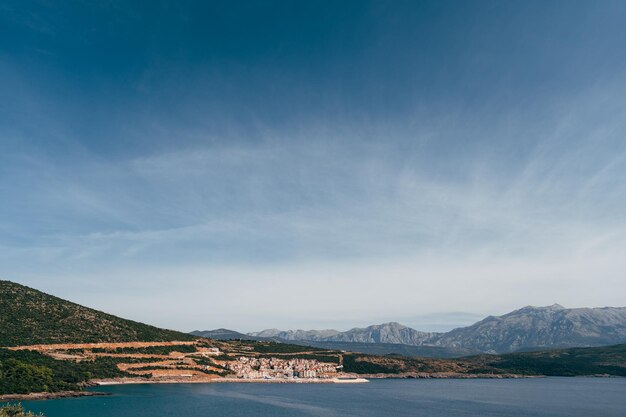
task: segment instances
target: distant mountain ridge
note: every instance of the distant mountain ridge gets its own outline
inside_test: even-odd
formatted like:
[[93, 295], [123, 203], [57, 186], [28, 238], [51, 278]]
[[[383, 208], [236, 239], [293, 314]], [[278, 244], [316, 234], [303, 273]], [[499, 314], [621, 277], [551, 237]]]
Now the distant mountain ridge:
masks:
[[376, 355], [385, 355], [390, 353], [408, 356], [415, 356], [431, 358], [455, 358], [480, 353], [480, 352], [463, 349], [421, 345], [420, 346], [401, 344], [363, 342], [325, 341], [303, 340], [295, 339], [291, 340], [281, 339], [282, 332], [270, 330], [263, 333], [265, 336], [252, 335], [222, 328], [220, 329], [201, 331], [197, 330], [190, 332], [190, 334], [211, 339], [224, 340], [241, 340], [270, 341], [316, 347], [324, 349], [352, 351]]
[[312, 330], [307, 331], [301, 330], [296, 330], [282, 331], [275, 329], [264, 330], [260, 332], [250, 333], [247, 335], [256, 337], [275, 338], [291, 341], [303, 340], [318, 341], [348, 342], [363, 343], [396, 343], [419, 346], [433, 337], [438, 333], [421, 332], [396, 322], [391, 322], [378, 325], [374, 325], [363, 328], [354, 328], [344, 332], [340, 332], [332, 329], [320, 330], [322, 331]]
[[189, 333], [193, 335], [217, 340], [251, 340], [270, 341], [272, 340], [279, 341], [279, 339], [267, 338], [254, 336], [223, 328], [205, 331], [196, 330]]
[[[354, 328], [344, 332], [331, 329], [321, 330], [292, 330], [284, 331], [272, 329], [249, 333], [243, 337], [251, 338], [265, 338], [293, 342], [307, 342], [326, 343], [333, 342], [369, 344], [386, 344], [445, 348], [453, 351], [470, 352], [506, 353], [524, 350], [599, 346], [626, 343], [626, 307], [581, 308], [567, 309], [555, 303], [551, 306], [539, 307], [528, 306], [501, 316], [490, 316], [470, 326], [455, 329], [446, 333], [422, 332], [394, 322], [360, 328]], [[206, 332], [193, 332], [198, 335], [206, 335]]]
[[490, 316], [468, 327], [455, 329], [436, 338], [432, 343], [437, 346], [456, 347], [461, 346], [482, 351], [503, 353], [529, 349], [587, 347], [617, 344], [626, 342], [626, 308], [605, 307], [601, 308], [580, 308], [568, 309], [555, 304], [547, 307], [536, 307], [528, 306], [501, 316]]

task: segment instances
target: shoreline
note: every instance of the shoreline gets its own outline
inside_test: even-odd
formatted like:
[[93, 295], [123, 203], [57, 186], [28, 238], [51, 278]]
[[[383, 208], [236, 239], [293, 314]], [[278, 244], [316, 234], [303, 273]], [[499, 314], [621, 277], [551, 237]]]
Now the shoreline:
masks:
[[515, 379], [538, 378], [545, 378], [545, 375], [533, 375], [511, 374], [475, 374], [453, 373], [401, 373], [397, 374], [362, 374], [362, 378], [377, 379]]
[[43, 392], [23, 394], [4, 394], [0, 395], [0, 402], [32, 401], [47, 400], [65, 398], [85, 397], [100, 396], [107, 396], [112, 394], [102, 392], [92, 391], [61, 391], [59, 392]]
[[216, 378], [196, 380], [192, 379], [174, 379], [158, 380], [146, 378], [122, 378], [100, 379], [90, 381], [90, 387], [120, 385], [147, 384], [201, 384], [224, 383], [250, 383], [273, 384], [335, 384], [358, 383], [366, 383], [370, 381], [360, 376], [358, 377], [336, 378], [314, 378], [272, 379], [254, 379], [232, 378]]
[[205, 379], [174, 378], [170, 379], [130, 378], [122, 378], [100, 379], [90, 381], [90, 386], [128, 385], [135, 384], [200, 384], [223, 383], [250, 383], [273, 384], [331, 384], [364, 383], [370, 382], [371, 379], [515, 379], [544, 378], [547, 376], [541, 375], [497, 374], [472, 374], [450, 373], [405, 373], [401, 374], [359, 374], [345, 375], [345, 377], [321, 378], [284, 378], [264, 379], [258, 378], [248, 379], [232, 377], [224, 377]]
[[[221, 383], [268, 384], [354, 384], [369, 383], [371, 379], [377, 380], [388, 379], [455, 379], [459, 380], [468, 379], [521, 379], [550, 378], [545, 375], [493, 374], [364, 374], [348, 378], [332, 378], [322, 379], [318, 378], [286, 379], [254, 379], [232, 378], [217, 378], [198, 380], [179, 379], [159, 380], [153, 380], [145, 378], [117, 378], [90, 380], [85, 388], [93, 388], [118, 385], [163, 384], [204, 384]], [[0, 403], [6, 403], [26, 401], [38, 401], [68, 398], [103, 396], [113, 395], [112, 393], [97, 391], [63, 391], [59, 392], [43, 392], [23, 394], [0, 394]], [[622, 378], [618, 376], [602, 375], [584, 375], [570, 378], [582, 377], [587, 378]]]

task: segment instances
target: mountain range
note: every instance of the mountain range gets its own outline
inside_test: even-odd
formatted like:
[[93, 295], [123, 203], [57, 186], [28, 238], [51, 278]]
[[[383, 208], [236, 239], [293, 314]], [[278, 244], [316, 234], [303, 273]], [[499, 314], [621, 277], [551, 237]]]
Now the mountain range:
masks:
[[579, 308], [569, 309], [555, 304], [547, 307], [538, 307], [528, 306], [501, 316], [490, 316], [470, 326], [458, 328], [445, 333], [429, 332], [422, 332], [395, 322], [369, 326], [365, 328], [354, 328], [344, 332], [331, 329], [321, 330], [284, 330], [271, 329], [245, 334], [222, 329], [214, 331], [194, 331], [194, 335], [216, 338], [241, 338], [282, 341], [293, 343], [306, 343], [320, 347], [338, 349], [355, 350], [353, 344], [358, 344], [363, 352], [380, 354], [385, 353], [395, 353], [410, 354], [412, 347], [418, 347], [414, 355], [446, 357], [461, 356], [474, 353], [507, 353], [519, 351], [558, 348], [599, 346], [626, 343], [626, 308], [605, 307], [601, 308]]

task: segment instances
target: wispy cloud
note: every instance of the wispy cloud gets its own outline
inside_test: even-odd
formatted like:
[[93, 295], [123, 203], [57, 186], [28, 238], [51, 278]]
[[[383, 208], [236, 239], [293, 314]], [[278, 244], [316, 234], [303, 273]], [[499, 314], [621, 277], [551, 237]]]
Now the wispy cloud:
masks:
[[[141, 287], [147, 281], [168, 291], [154, 291], [147, 304], [133, 310], [119, 297], [119, 312], [150, 320], [150, 303], [173, 295], [169, 282], [181, 284], [176, 317], [158, 320], [175, 328], [190, 322], [201, 328], [205, 317], [190, 321], [184, 304], [201, 300], [204, 294], [228, 294], [227, 301], [215, 305], [230, 316], [226, 323], [213, 323], [252, 330], [266, 325], [250, 320], [249, 312], [263, 310], [262, 322], [279, 321], [283, 307], [302, 310], [291, 325], [298, 326], [309, 314], [330, 327], [351, 320], [364, 325], [366, 320], [389, 319], [436, 311], [502, 312], [522, 304], [558, 302], [571, 305], [617, 303], [626, 241], [624, 225], [624, 150], [619, 147], [620, 124], [582, 131], [593, 122], [585, 111], [575, 115], [586, 96], [571, 104], [567, 122], [539, 133], [546, 136], [517, 168], [501, 169], [501, 158], [512, 158], [511, 154], [479, 159], [466, 166], [445, 168], [456, 175], [440, 175], [442, 168], [432, 171], [431, 153], [404, 158], [401, 150], [402, 132], [387, 132], [395, 140], [386, 144], [358, 143], [358, 129], [350, 141], [336, 142], [324, 137], [271, 137], [262, 143], [219, 145], [125, 159], [106, 164], [85, 159], [71, 166], [51, 166], [38, 159], [25, 165], [47, 174], [30, 178], [23, 185], [40, 191], [34, 198], [41, 209], [29, 209], [48, 217], [48, 230], [26, 239], [27, 245], [4, 244], [3, 262], [19, 274], [37, 280], [83, 273], [128, 287], [134, 278]], [[322, 300], [306, 306], [289, 294], [305, 294], [312, 300]], [[72, 290], [81, 300], [98, 305], [98, 300], [81, 291]], [[277, 308], [266, 305], [273, 294], [283, 300]], [[195, 295], [187, 294], [187, 287], [201, 290]]]
[[[477, 17], [446, 25], [447, 6], [429, 18], [416, 10], [343, 9], [349, 21], [314, 15], [322, 23], [307, 32], [231, 33], [229, 27], [193, 22], [194, 13], [155, 10], [157, 30], [131, 36], [147, 17], [131, 6], [89, 14], [114, 13], [120, 25], [115, 32], [96, 18], [87, 29], [80, 25], [86, 3], [71, 14], [42, 15], [16, 6], [6, 26], [17, 46], [0, 50], [0, 90], [9, 100], [0, 100], [0, 262], [2, 275], [125, 315], [175, 327], [230, 326], [245, 330], [276, 326], [313, 327], [330, 327], [406, 318], [461, 311], [477, 314], [500, 312], [526, 304], [594, 305], [616, 303], [624, 289], [622, 254], [626, 252], [626, 108], [624, 92], [621, 6], [573, 8], [572, 15], [593, 16], [578, 23], [589, 30], [585, 43], [572, 37], [570, 16], [535, 15], [526, 5], [513, 14], [510, 4], [464, 11]], [[498, 12], [515, 17], [503, 33]], [[167, 301], [174, 307], [166, 314], [154, 306]], [[16, 50], [50, 51], [26, 57]], [[194, 23], [204, 37], [188, 35]], [[97, 44], [110, 54], [93, 56]], [[203, 300], [219, 293], [210, 309]], [[214, 307], [224, 314], [211, 316]], [[295, 313], [285, 319], [285, 308]]]

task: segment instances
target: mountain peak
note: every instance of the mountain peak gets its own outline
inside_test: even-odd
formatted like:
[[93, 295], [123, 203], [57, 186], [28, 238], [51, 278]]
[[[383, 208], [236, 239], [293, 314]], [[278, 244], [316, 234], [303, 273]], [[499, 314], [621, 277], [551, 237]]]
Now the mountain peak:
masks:
[[522, 308], [514, 311], [505, 315], [505, 316], [514, 314], [521, 313], [536, 311], [556, 311], [567, 310], [566, 308], [561, 305], [557, 303], [554, 304], [546, 306], [537, 306], [529, 305]]
[[366, 329], [384, 329], [382, 328], [400, 330], [409, 327], [397, 322], [388, 322], [384, 323], [380, 323], [382, 324], [368, 326]]

